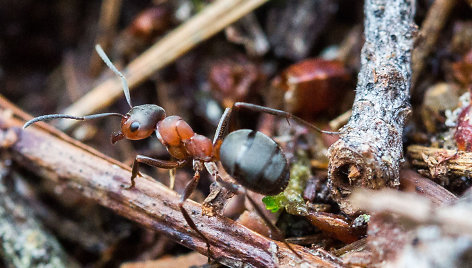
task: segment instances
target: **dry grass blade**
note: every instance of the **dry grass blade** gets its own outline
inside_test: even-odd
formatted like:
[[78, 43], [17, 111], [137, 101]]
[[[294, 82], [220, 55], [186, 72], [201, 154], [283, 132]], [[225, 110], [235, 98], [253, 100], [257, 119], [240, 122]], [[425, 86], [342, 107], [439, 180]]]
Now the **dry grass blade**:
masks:
[[[242, 17], [267, 1], [268, 0], [221, 0], [213, 3], [173, 31], [166, 36], [130, 63], [124, 70], [126, 76], [131, 90], [146, 79], [155, 72], [170, 63], [189, 50]], [[94, 113], [110, 105], [116, 99], [123, 95], [120, 82], [117, 78], [110, 78], [97, 86], [84, 96], [72, 105], [65, 109], [64, 113], [79, 116]], [[63, 129], [68, 129], [77, 123], [75, 121], [63, 121], [58, 126]]]

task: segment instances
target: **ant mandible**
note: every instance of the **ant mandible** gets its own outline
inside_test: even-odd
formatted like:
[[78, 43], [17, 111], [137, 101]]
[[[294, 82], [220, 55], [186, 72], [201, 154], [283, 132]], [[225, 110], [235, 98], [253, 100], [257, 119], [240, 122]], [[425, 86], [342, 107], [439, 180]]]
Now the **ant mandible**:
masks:
[[[158, 139], [176, 161], [160, 160], [141, 155], [137, 155], [133, 163], [130, 189], [135, 186], [135, 179], [139, 174], [139, 164], [142, 163], [159, 168], [170, 169], [181, 167], [193, 160], [194, 177], [187, 185], [181, 197], [179, 204], [180, 211], [191, 228], [206, 242], [208, 257], [211, 256], [209, 240], [198, 228], [185, 209], [183, 204], [195, 189], [197, 185], [204, 166], [215, 179], [223, 186], [234, 192], [244, 193], [256, 211], [277, 236], [282, 237], [280, 230], [271, 223], [250, 196], [246, 194], [246, 189], [259, 193], [267, 195], [276, 195], [285, 189], [289, 180], [289, 164], [279, 145], [273, 140], [261, 132], [247, 129], [236, 130], [225, 136], [233, 109], [244, 109], [272, 114], [294, 120], [322, 133], [329, 134], [340, 134], [336, 132], [324, 131], [304, 120], [287, 112], [258, 105], [241, 102], [234, 103], [233, 108], [227, 108], [220, 119], [213, 141], [206, 137], [195, 133], [189, 125], [179, 116], [166, 116], [165, 110], [160, 106], [152, 104], [147, 104], [136, 106], [132, 105], [127, 81], [123, 74], [114, 66], [100, 46], [96, 45], [96, 51], [102, 59], [113, 72], [121, 78], [125, 97], [131, 109], [127, 114], [123, 115], [119, 113], [104, 113], [84, 116], [80, 117], [62, 114], [55, 114], [39, 116], [25, 123], [24, 128], [39, 121], [43, 121], [61, 118], [79, 120], [87, 120], [113, 116], [121, 117], [121, 130], [113, 134], [111, 140], [113, 144], [122, 139], [137, 140], [145, 139], [155, 132]], [[220, 161], [226, 172], [246, 188], [242, 189], [237, 185], [220, 178], [215, 162]], [[302, 257], [284, 240], [286, 246], [299, 257]]]

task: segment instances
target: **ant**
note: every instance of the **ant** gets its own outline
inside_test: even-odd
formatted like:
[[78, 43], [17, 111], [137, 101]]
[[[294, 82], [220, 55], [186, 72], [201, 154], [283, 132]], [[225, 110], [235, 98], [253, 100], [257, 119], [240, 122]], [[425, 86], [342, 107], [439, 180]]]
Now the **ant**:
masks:
[[[175, 160], [160, 160], [137, 154], [132, 166], [131, 185], [125, 188], [130, 189], [135, 186], [135, 179], [139, 174], [139, 164], [142, 163], [159, 168], [170, 169], [182, 167], [192, 160], [194, 172], [193, 178], [186, 186], [179, 203], [180, 211], [191, 228], [206, 242], [208, 256], [210, 260], [210, 242], [198, 228], [183, 206], [184, 203], [195, 189], [200, 179], [200, 174], [205, 166], [208, 171], [222, 186], [235, 193], [244, 193], [256, 211], [277, 236], [282, 237], [281, 231], [270, 222], [252, 198], [246, 194], [246, 189], [266, 195], [275, 195], [281, 192], [286, 188], [290, 176], [288, 161], [280, 147], [274, 140], [261, 132], [247, 129], [242, 129], [234, 131], [225, 136], [233, 109], [245, 109], [257, 112], [264, 112], [294, 120], [322, 133], [329, 134], [340, 134], [336, 132], [325, 131], [302, 119], [287, 112], [258, 105], [236, 101], [232, 108], [227, 108], [220, 119], [213, 141], [206, 137], [195, 133], [189, 125], [179, 116], [166, 116], [165, 110], [160, 106], [152, 104], [147, 104], [136, 106], [132, 105], [127, 81], [123, 74], [115, 67], [100, 46], [96, 45], [96, 51], [109, 68], [121, 79], [126, 100], [131, 109], [127, 114], [123, 115], [119, 113], [104, 113], [84, 116], [80, 117], [62, 114], [55, 114], [39, 116], [25, 123], [24, 128], [39, 121], [43, 121], [61, 118], [79, 120], [87, 120], [113, 116], [121, 117], [121, 130], [113, 134], [111, 140], [113, 144], [122, 139], [137, 140], [145, 139], [155, 132], [158, 139], [166, 147], [168, 152]], [[238, 185], [224, 180], [219, 176], [216, 164], [219, 160], [225, 171], [235, 179], [244, 189]], [[300, 255], [284, 240], [286, 246], [301, 259]]]

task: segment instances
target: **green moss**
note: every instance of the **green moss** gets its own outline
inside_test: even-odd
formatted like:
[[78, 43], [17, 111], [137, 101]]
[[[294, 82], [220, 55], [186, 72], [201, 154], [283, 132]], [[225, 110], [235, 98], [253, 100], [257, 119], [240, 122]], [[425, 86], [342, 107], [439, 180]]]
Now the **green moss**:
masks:
[[306, 157], [300, 157], [292, 166], [290, 172], [290, 180], [288, 185], [286, 189], [281, 193], [275, 196], [265, 196], [262, 200], [266, 206], [266, 208], [272, 212], [277, 212], [284, 207], [289, 214], [298, 215], [307, 215], [307, 208], [305, 202], [303, 198], [303, 192], [306, 186], [307, 181], [311, 174], [310, 166], [309, 161]]

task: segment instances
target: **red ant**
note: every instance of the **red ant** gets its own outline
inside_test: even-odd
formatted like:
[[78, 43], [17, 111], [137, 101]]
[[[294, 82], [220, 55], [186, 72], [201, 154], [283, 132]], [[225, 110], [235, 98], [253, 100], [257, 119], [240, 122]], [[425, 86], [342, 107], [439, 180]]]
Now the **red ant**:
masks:
[[[272, 114], [294, 120], [322, 133], [331, 134], [340, 134], [336, 132], [323, 131], [312, 124], [287, 112], [253, 104], [241, 102], [236, 102], [232, 108], [227, 108], [219, 122], [213, 141], [206, 137], [195, 133], [189, 125], [179, 116], [166, 116], [165, 110], [158, 105], [146, 104], [132, 107], [127, 81], [123, 74], [116, 69], [99, 45], [95, 48], [105, 63], [121, 78], [126, 99], [131, 109], [128, 113], [124, 115], [117, 113], [104, 113], [79, 117], [61, 114], [55, 114], [40, 116], [25, 123], [24, 128], [36, 122], [60, 118], [79, 120], [87, 120], [112, 116], [121, 116], [121, 131], [112, 134], [112, 144], [122, 139], [136, 140], [145, 139], [155, 132], [159, 140], [166, 148], [175, 161], [160, 160], [141, 155], [137, 155], [133, 163], [130, 189], [135, 186], [135, 179], [139, 174], [139, 163], [143, 163], [160, 168], [171, 169], [181, 167], [193, 160], [194, 177], [187, 185], [181, 197], [179, 207], [185, 219], [191, 228], [200, 235], [207, 245], [208, 256], [211, 257], [210, 246], [210, 241], [200, 232], [183, 205], [186, 200], [196, 188], [204, 165], [209, 172], [223, 186], [234, 192], [245, 193], [238, 185], [222, 180], [218, 174], [215, 162], [220, 161], [223, 167], [239, 184], [252, 191], [268, 195], [274, 195], [283, 191], [288, 184], [289, 176], [289, 164], [279, 145], [273, 140], [261, 132], [245, 129], [234, 131], [225, 137], [231, 115], [232, 109], [244, 109]], [[248, 199], [258, 213], [274, 233], [281, 237], [281, 232], [267, 219], [251, 197], [246, 194]], [[298, 257], [302, 257], [284, 240], [283, 241]]]

